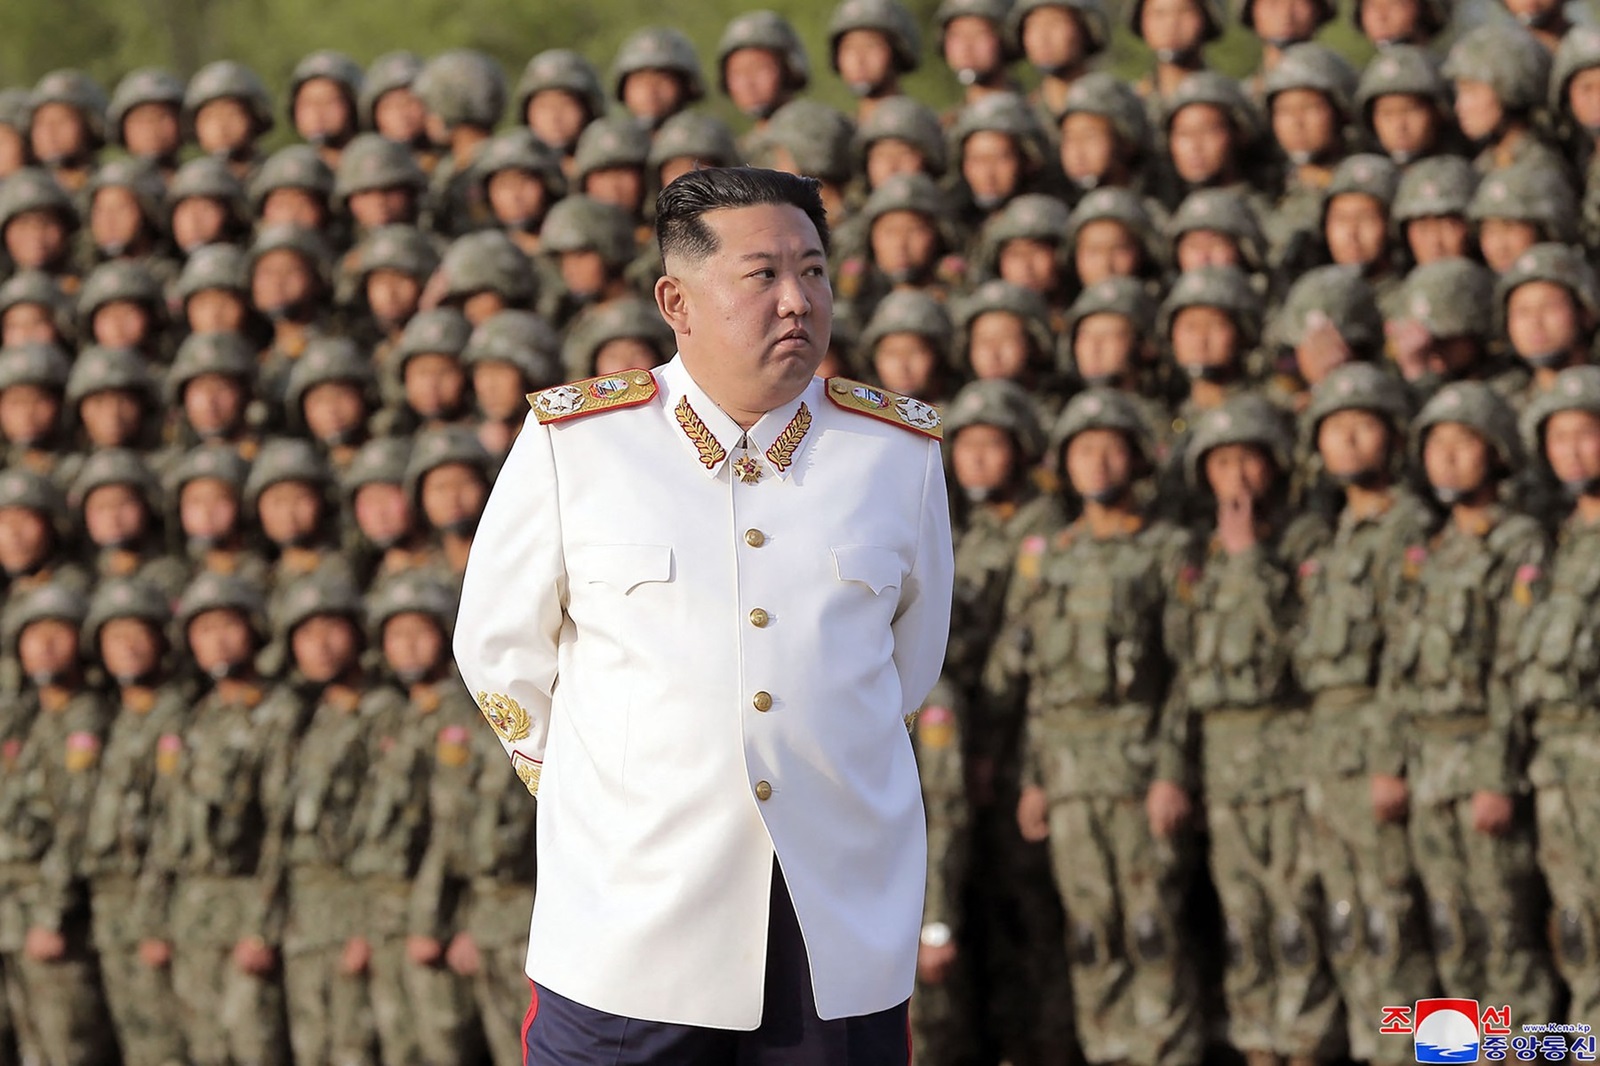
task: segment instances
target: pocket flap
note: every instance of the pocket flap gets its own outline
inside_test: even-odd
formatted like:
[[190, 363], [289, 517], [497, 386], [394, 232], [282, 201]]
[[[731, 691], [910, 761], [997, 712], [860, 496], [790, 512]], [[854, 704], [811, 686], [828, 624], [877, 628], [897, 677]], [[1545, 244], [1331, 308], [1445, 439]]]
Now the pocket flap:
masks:
[[839, 580], [861, 582], [869, 587], [874, 594], [878, 594], [888, 587], [900, 587], [904, 574], [899, 555], [893, 549], [872, 545], [846, 545], [831, 548]]
[[626, 594], [645, 582], [666, 582], [672, 580], [672, 547], [664, 545], [632, 544], [585, 545], [572, 549], [567, 558], [568, 570], [573, 583], [601, 583], [611, 585]]

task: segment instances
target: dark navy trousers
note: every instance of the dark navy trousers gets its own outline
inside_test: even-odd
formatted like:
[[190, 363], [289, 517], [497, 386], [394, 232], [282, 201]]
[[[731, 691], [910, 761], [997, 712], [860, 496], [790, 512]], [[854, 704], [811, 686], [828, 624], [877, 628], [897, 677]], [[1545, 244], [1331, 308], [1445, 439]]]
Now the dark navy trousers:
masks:
[[713, 1029], [630, 1019], [589, 1008], [535, 984], [523, 1034], [525, 1066], [911, 1066], [908, 1002], [875, 1014], [825, 1021], [817, 1016], [805, 946], [785, 883], [774, 863], [762, 1021], [759, 1028], [749, 1032]]

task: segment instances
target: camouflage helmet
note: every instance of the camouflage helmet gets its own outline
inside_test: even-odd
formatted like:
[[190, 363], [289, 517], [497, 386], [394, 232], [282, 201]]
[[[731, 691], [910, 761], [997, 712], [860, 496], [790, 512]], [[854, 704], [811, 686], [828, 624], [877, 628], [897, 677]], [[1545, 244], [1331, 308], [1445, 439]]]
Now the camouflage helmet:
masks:
[[296, 100], [300, 89], [308, 82], [320, 78], [334, 82], [343, 90], [351, 110], [352, 125], [359, 121], [356, 112], [364, 78], [364, 71], [354, 60], [342, 52], [324, 49], [313, 52], [301, 59], [291, 73], [287, 98], [287, 109], [291, 121]]
[[1071, 256], [1071, 245], [1062, 237], [1068, 228], [1071, 212], [1059, 198], [1045, 194], [1029, 193], [1014, 197], [998, 212], [990, 216], [981, 233], [980, 260], [982, 268], [990, 274], [998, 274], [1000, 256], [1007, 243], [1016, 240], [1042, 241], [1057, 248], [1057, 262], [1065, 267]]
[[1210, 489], [1204, 470], [1205, 457], [1214, 449], [1228, 445], [1253, 445], [1264, 450], [1276, 466], [1280, 479], [1292, 471], [1294, 437], [1287, 413], [1258, 393], [1246, 392], [1231, 397], [1223, 406], [1207, 411], [1197, 419], [1184, 456], [1185, 470], [1189, 484], [1196, 489]]
[[988, 93], [959, 111], [949, 133], [952, 157], [959, 158], [968, 139], [977, 132], [996, 132], [1010, 138], [1019, 154], [1030, 168], [1041, 166], [1049, 143], [1047, 134], [1040, 124], [1034, 108], [1020, 95], [1010, 92]]
[[851, 146], [855, 129], [853, 121], [838, 109], [808, 98], [799, 98], [786, 104], [773, 114], [760, 140], [764, 152], [780, 147], [788, 151], [800, 173], [830, 183], [839, 184], [849, 181], [852, 175]]
[[1435, 338], [1448, 338], [1466, 336], [1484, 338], [1493, 327], [1495, 278], [1492, 272], [1480, 264], [1463, 258], [1446, 258], [1416, 267], [1407, 276], [1401, 289], [1400, 315], [1424, 325]]
[[25, 213], [35, 211], [53, 212], [69, 230], [76, 229], [79, 220], [70, 198], [47, 170], [29, 166], [15, 171], [0, 184], [0, 233], [12, 220]]
[[[1320, 27], [1338, 16], [1338, 5], [1336, 0], [1313, 0], [1316, 8], [1315, 25]], [[1237, 19], [1239, 24], [1255, 33], [1254, 20], [1255, 0], [1238, 0]]]
[[237, 333], [198, 333], [189, 335], [179, 346], [164, 383], [169, 404], [180, 404], [185, 387], [198, 376], [212, 374], [237, 380], [247, 384], [253, 381], [257, 365], [257, 356], [254, 346], [243, 336]]
[[360, 592], [348, 576], [337, 570], [324, 574], [312, 574], [294, 580], [276, 599], [271, 608], [273, 633], [280, 638], [290, 637], [302, 624], [316, 617], [335, 616], [348, 619], [363, 633], [364, 614]]
[[1408, 166], [1401, 176], [1390, 210], [1391, 221], [1397, 226], [1422, 218], [1457, 216], [1465, 218], [1479, 181], [1479, 174], [1469, 161], [1457, 156], [1447, 154], [1420, 159]]
[[1587, 313], [1592, 323], [1600, 319], [1600, 282], [1584, 251], [1573, 245], [1546, 242], [1535, 245], [1520, 255], [1499, 277], [1495, 297], [1496, 309], [1504, 322], [1509, 300], [1516, 289], [1531, 282], [1542, 281], [1555, 284], [1568, 290], [1578, 308]]
[[220, 610], [236, 612], [244, 618], [259, 641], [268, 637], [265, 600], [261, 589], [256, 585], [237, 576], [210, 571], [201, 571], [181, 594], [174, 611], [174, 631], [179, 642], [186, 645], [189, 626], [200, 614]]
[[1451, 104], [1451, 87], [1440, 71], [1438, 62], [1428, 50], [1413, 45], [1397, 44], [1385, 48], [1362, 71], [1354, 97], [1355, 105], [1369, 128], [1372, 124], [1372, 108], [1378, 98], [1390, 95], [1406, 95], [1418, 97], [1430, 102], [1441, 115], [1449, 117]]
[[1083, 227], [1094, 221], [1111, 220], [1121, 223], [1140, 244], [1143, 250], [1143, 273], [1149, 273], [1159, 269], [1165, 261], [1166, 246], [1140, 195], [1129, 189], [1117, 187], [1104, 187], [1093, 190], [1083, 197], [1072, 211], [1065, 229], [1064, 238], [1067, 246], [1074, 246]]
[[402, 485], [412, 445], [409, 437], [380, 437], [370, 440], [359, 448], [354, 457], [342, 473], [339, 486], [348, 505], [352, 505], [355, 497], [361, 488], [376, 484]]
[[463, 464], [478, 472], [487, 487], [492, 459], [482, 443], [471, 429], [461, 426], [444, 426], [425, 430], [417, 435], [407, 462], [403, 482], [404, 493], [415, 509], [421, 514], [421, 490], [426, 475], [436, 469], [449, 464]]
[[1147, 466], [1152, 459], [1151, 429], [1131, 396], [1121, 391], [1107, 388], [1091, 388], [1080, 393], [1071, 400], [1051, 428], [1049, 443], [1049, 455], [1058, 469], [1064, 466], [1063, 458], [1066, 448], [1075, 437], [1088, 430], [1108, 430], [1122, 433]]
[[178, 204], [193, 197], [218, 200], [230, 210], [237, 222], [246, 219], [246, 195], [244, 186], [222, 160], [208, 156], [199, 156], [183, 164], [174, 175], [168, 188], [166, 202], [168, 223]]
[[357, 104], [358, 119], [363, 129], [376, 129], [376, 108], [383, 96], [394, 90], [410, 88], [423, 68], [423, 59], [411, 51], [399, 50], [386, 53], [373, 60], [361, 78]]
[[663, 319], [654, 303], [635, 297], [626, 297], [596, 306], [583, 315], [570, 326], [562, 350], [562, 360], [570, 380], [592, 376], [596, 358], [604, 345], [617, 340], [634, 340], [650, 345], [663, 363], [671, 358], [676, 348], [676, 336]]
[[1600, 67], [1600, 28], [1591, 25], [1581, 24], [1573, 26], [1563, 35], [1554, 55], [1548, 89], [1547, 107], [1553, 116], [1570, 116], [1568, 89], [1572, 79], [1583, 70]]
[[392, 619], [401, 615], [415, 613], [432, 618], [439, 626], [442, 633], [448, 636], [451, 631], [456, 611], [454, 592], [437, 578], [414, 572], [405, 572], [384, 583], [369, 599], [366, 618], [369, 640], [374, 644], [381, 643], [385, 626]]
[[1232, 319], [1240, 335], [1240, 356], [1257, 344], [1260, 337], [1263, 311], [1261, 298], [1245, 273], [1233, 267], [1202, 267], [1182, 273], [1173, 285], [1159, 311], [1157, 322], [1158, 335], [1164, 339], [1170, 339], [1172, 328], [1179, 311], [1193, 307], [1210, 307], [1226, 312]]
[[1015, 38], [1006, 31], [1007, 20], [1013, 0], [942, 0], [934, 14], [934, 21], [940, 31], [935, 46], [939, 53], [943, 54], [945, 37], [949, 24], [959, 18], [967, 17], [980, 19], [990, 24], [999, 39], [1000, 47], [999, 62], [1003, 66], [1013, 61], [1020, 55]]
[[1031, 467], [1042, 456], [1046, 444], [1045, 431], [1040, 421], [1037, 406], [1027, 390], [1013, 381], [998, 379], [973, 381], [960, 389], [944, 410], [944, 438], [952, 445], [961, 430], [976, 425], [992, 426], [1010, 433], [1018, 449], [1018, 467]]
[[481, 292], [495, 292], [509, 305], [530, 305], [537, 299], [537, 281], [531, 261], [502, 230], [483, 230], [458, 237], [445, 252], [439, 268], [446, 282], [442, 297], [446, 300], [464, 299]]
[[232, 244], [210, 244], [197, 249], [190, 254], [179, 276], [174, 291], [175, 296], [184, 303], [199, 292], [218, 289], [243, 294], [249, 291], [248, 263], [245, 251]]
[[903, 74], [914, 70], [920, 65], [921, 39], [916, 20], [908, 9], [896, 0], [843, 0], [833, 11], [828, 22], [827, 33], [830, 66], [838, 74], [837, 52], [840, 39], [847, 33], [857, 30], [871, 30], [883, 34], [890, 46], [896, 69]]
[[1107, 48], [1111, 37], [1110, 18], [1103, 0], [1018, 0], [1010, 6], [1005, 22], [1005, 34], [1015, 55], [1023, 54], [1023, 30], [1028, 17], [1037, 10], [1048, 7], [1060, 8], [1076, 16], [1085, 40], [1085, 58], [1101, 53]]
[[22, 385], [29, 385], [57, 392], [64, 392], [70, 373], [69, 363], [64, 351], [52, 344], [29, 343], [0, 348], [0, 391]]
[[326, 287], [332, 263], [331, 252], [320, 233], [292, 223], [278, 223], [260, 229], [248, 251], [248, 269], [252, 275], [258, 262], [269, 253], [285, 250], [294, 252], [301, 258], [316, 279]]
[[945, 172], [947, 164], [945, 133], [937, 114], [925, 104], [908, 95], [896, 95], [884, 99], [864, 118], [855, 133], [854, 144], [863, 169], [870, 149], [879, 142], [889, 140], [903, 141], [913, 147], [922, 158], [925, 170], [937, 177]]
[[272, 103], [267, 88], [256, 73], [242, 64], [231, 60], [221, 60], [207, 64], [190, 78], [184, 94], [183, 107], [184, 117], [191, 127], [199, 110], [209, 103], [222, 99], [238, 99], [247, 106], [255, 122], [257, 136], [268, 133], [275, 125]]
[[1264, 269], [1267, 263], [1267, 242], [1259, 220], [1246, 196], [1234, 189], [1216, 188], [1200, 188], [1186, 196], [1168, 221], [1167, 237], [1175, 252], [1178, 243], [1188, 234], [1203, 231], [1216, 232], [1232, 238], [1238, 246], [1243, 262], [1252, 272]]
[[1064, 349], [1069, 359], [1079, 325], [1088, 317], [1098, 314], [1112, 314], [1128, 319], [1141, 334], [1147, 333], [1151, 322], [1156, 319], [1157, 305], [1145, 284], [1137, 279], [1114, 275], [1083, 289], [1068, 310], [1061, 328]]
[[938, 227], [949, 210], [946, 196], [933, 179], [922, 173], [915, 172], [894, 175], [875, 188], [860, 209], [860, 217], [869, 227], [886, 214], [897, 211], [909, 211], [923, 216]]
[[1410, 413], [1406, 386], [1393, 375], [1370, 363], [1356, 362], [1341, 365], [1333, 369], [1312, 391], [1309, 405], [1302, 418], [1304, 445], [1308, 451], [1315, 451], [1321, 424], [1329, 416], [1344, 410], [1363, 410], [1382, 417], [1396, 434], [1396, 440], [1402, 439]]
[[506, 363], [518, 368], [530, 388], [543, 388], [559, 383], [563, 375], [560, 357], [560, 337], [548, 321], [534, 312], [519, 310], [505, 310], [490, 317], [474, 328], [460, 356], [462, 364], [468, 367], [488, 363]]
[[647, 156], [647, 165], [653, 173], [670, 160], [689, 157], [701, 166], [718, 167], [737, 166], [742, 160], [732, 131], [724, 122], [712, 115], [696, 111], [682, 111], [666, 119], [657, 130]]
[[114, 259], [102, 263], [89, 274], [79, 293], [77, 308], [80, 319], [87, 327], [101, 308], [112, 302], [125, 301], [143, 305], [158, 322], [165, 312], [165, 298], [160, 281], [156, 278], [144, 260]]
[[1095, 71], [1076, 79], [1068, 90], [1062, 106], [1053, 116], [1059, 128], [1071, 115], [1080, 113], [1100, 116], [1108, 122], [1126, 150], [1137, 156], [1143, 155], [1151, 146], [1151, 132], [1146, 105], [1125, 81], [1105, 71]]
[[1291, 90], [1310, 90], [1322, 94], [1340, 115], [1349, 120], [1353, 115], [1354, 98], [1358, 84], [1358, 76], [1347, 61], [1327, 47], [1315, 42], [1302, 42], [1284, 50], [1280, 62], [1265, 78], [1263, 99], [1269, 110], [1274, 98], [1280, 93]]
[[20, 509], [34, 512], [46, 519], [58, 533], [66, 526], [66, 502], [62, 490], [49, 478], [23, 467], [0, 468], [0, 509]]
[[0, 285], [0, 316], [13, 307], [23, 304], [34, 304], [48, 309], [55, 320], [62, 321], [72, 302], [55, 277], [41, 270], [25, 270], [17, 272]]
[[[1221, 0], [1197, 0], [1197, 6], [1204, 17], [1205, 25], [1202, 37], [1202, 43], [1220, 38], [1230, 23]], [[1127, 25], [1133, 34], [1142, 40], [1142, 16], [1145, 0], [1133, 0], [1124, 6]]]
[[427, 279], [437, 267], [439, 258], [432, 239], [426, 232], [413, 225], [391, 224], [372, 230], [356, 249], [354, 268], [356, 276], [363, 281], [377, 270], [395, 271], [421, 281]]
[[345, 210], [350, 197], [361, 192], [399, 188], [407, 189], [420, 196], [427, 187], [428, 180], [411, 150], [376, 133], [362, 133], [352, 139], [342, 152], [332, 186], [333, 203], [338, 209]]
[[280, 437], [267, 440], [262, 444], [244, 485], [244, 500], [249, 517], [254, 521], [260, 497], [269, 487], [286, 482], [305, 482], [321, 492], [331, 483], [331, 474], [325, 461], [309, 441], [301, 438]]
[[1456, 81], [1477, 81], [1490, 85], [1506, 112], [1526, 112], [1540, 107], [1546, 97], [1552, 63], [1550, 52], [1531, 34], [1520, 27], [1497, 21], [1476, 27], [1458, 38], [1451, 48], [1442, 68], [1443, 77]]
[[36, 114], [40, 107], [52, 103], [64, 105], [77, 111], [82, 118], [92, 147], [97, 148], [106, 142], [106, 115], [108, 100], [103, 88], [85, 72], [75, 69], [58, 69], [43, 76], [34, 86], [31, 96], [31, 111]]
[[161, 590], [148, 582], [134, 577], [111, 577], [98, 584], [89, 600], [81, 634], [82, 643], [92, 655], [96, 653], [101, 630], [111, 621], [126, 619], [144, 621], [164, 635], [172, 616], [172, 604]]
[[1000, 279], [993, 279], [978, 286], [970, 295], [956, 303], [952, 315], [956, 336], [954, 354], [956, 365], [964, 369], [969, 365], [968, 356], [972, 326], [981, 315], [995, 312], [1013, 315], [1021, 322], [1035, 351], [1035, 359], [1048, 362], [1052, 358], [1054, 347], [1049, 324], [1049, 308], [1043, 297], [1037, 293]]
[[5, 126], [13, 129], [26, 139], [31, 122], [32, 110], [32, 95], [27, 89], [17, 88], [0, 89], [0, 126]]
[[551, 49], [539, 53], [529, 60], [516, 87], [516, 118], [519, 123], [525, 123], [528, 104], [540, 91], [559, 90], [569, 93], [584, 103], [592, 120], [605, 114], [607, 103], [598, 73], [588, 60], [576, 52], [565, 49]]
[[1411, 426], [1411, 452], [1418, 469], [1422, 468], [1424, 448], [1429, 432], [1442, 423], [1453, 423], [1465, 426], [1478, 433], [1494, 452], [1503, 470], [1508, 473], [1522, 468], [1523, 456], [1515, 413], [1505, 400], [1485, 383], [1471, 380], [1448, 383], [1424, 405]]
[[184, 94], [184, 86], [181, 80], [167, 70], [156, 68], [140, 68], [129, 73], [119, 81], [111, 97], [107, 112], [107, 133], [110, 143], [123, 145], [122, 130], [123, 122], [134, 108], [148, 104], [166, 105], [181, 110]]
[[160, 494], [157, 479], [138, 452], [123, 448], [96, 449], [86, 458], [74, 477], [68, 492], [68, 505], [72, 513], [80, 518], [91, 494], [98, 489], [110, 486], [124, 486], [134, 489], [145, 502], [152, 518], [160, 514]]
[[588, 124], [580, 135], [574, 152], [573, 183], [581, 191], [583, 180], [592, 172], [603, 169], [633, 167], [645, 168], [650, 150], [650, 133], [639, 124], [626, 116], [600, 117]]
[[631, 262], [636, 252], [633, 220], [627, 212], [615, 205], [577, 195], [568, 197], [551, 207], [541, 228], [540, 252], [556, 255], [569, 252], [596, 251], [606, 265], [613, 269], [621, 269]]
[[436, 308], [419, 312], [408, 323], [402, 333], [393, 355], [396, 373], [402, 371], [406, 362], [417, 356], [427, 354], [441, 354], [459, 358], [470, 338], [472, 327], [461, 312], [452, 308]]
[[165, 485], [169, 505], [177, 505], [181, 500], [183, 490], [191, 483], [203, 480], [219, 481], [233, 489], [237, 497], [242, 495], [243, 487], [248, 477], [250, 465], [234, 448], [202, 444], [189, 449], [168, 472]]
[[1163, 133], [1170, 131], [1171, 124], [1178, 112], [1189, 106], [1210, 106], [1226, 116], [1238, 140], [1235, 150], [1248, 148], [1262, 137], [1265, 127], [1263, 115], [1238, 80], [1209, 70], [1198, 70], [1186, 76], [1164, 104], [1161, 121]]
[[372, 364], [353, 341], [343, 337], [323, 336], [312, 339], [291, 369], [286, 382], [285, 405], [291, 423], [303, 433], [305, 427], [302, 405], [307, 394], [318, 385], [333, 383], [349, 383], [370, 394], [375, 388], [376, 378]]
[[682, 79], [686, 104], [703, 99], [705, 91], [699, 56], [692, 42], [680, 30], [658, 26], [637, 30], [626, 39], [619, 48], [611, 69], [612, 90], [615, 99], [622, 100], [624, 83], [630, 74], [648, 70], [659, 70], [676, 74]]
[[1577, 197], [1564, 174], [1556, 167], [1530, 159], [1495, 171], [1483, 177], [1468, 207], [1467, 218], [1477, 224], [1492, 219], [1522, 221], [1533, 225], [1540, 231], [1540, 240], [1571, 244], [1577, 237], [1577, 223], [1580, 213]]
[[281, 189], [297, 189], [307, 191], [323, 204], [327, 204], [334, 187], [334, 174], [314, 147], [304, 144], [293, 144], [285, 147], [273, 153], [251, 179], [248, 192], [252, 211], [259, 216], [268, 195]]
[[801, 92], [810, 82], [810, 64], [805, 48], [792, 24], [782, 16], [772, 11], [758, 10], [740, 14], [727, 24], [718, 43], [716, 60], [720, 92], [727, 95], [726, 62], [733, 53], [746, 49], [765, 49], [777, 56], [783, 67], [785, 88], [792, 93]]
[[108, 348], [96, 345], [84, 348], [73, 363], [66, 386], [65, 401], [69, 411], [75, 411], [83, 400], [98, 393], [112, 391], [126, 391], [136, 394], [145, 403], [147, 411], [154, 410], [157, 393], [157, 384], [144, 357], [135, 350], [124, 348]]
[[566, 194], [567, 183], [560, 156], [525, 127], [518, 127], [500, 133], [483, 145], [473, 163], [473, 171], [481, 184], [482, 193], [487, 202], [489, 182], [495, 175], [504, 171], [521, 171], [536, 176], [542, 183], [550, 199], [558, 199]]
[[1565, 368], [1556, 377], [1551, 387], [1540, 392], [1524, 411], [1520, 426], [1523, 443], [1527, 452], [1542, 469], [1548, 469], [1548, 461], [1544, 446], [1544, 425], [1556, 414], [1566, 411], [1583, 411], [1600, 417], [1600, 367], [1587, 365]]
[[109, 188], [123, 188], [132, 193], [147, 224], [154, 229], [159, 229], [164, 221], [162, 206], [166, 193], [165, 184], [160, 172], [152, 162], [143, 158], [129, 157], [103, 163], [97, 168], [84, 188], [88, 194], [84, 210], [90, 210], [98, 191]]
[[62, 584], [47, 584], [22, 594], [4, 611], [4, 652], [11, 657], [16, 657], [22, 632], [33, 624], [46, 621], [66, 622], [76, 632], [80, 630], [87, 615], [88, 605], [82, 593]]
[[904, 333], [922, 337], [932, 348], [939, 366], [949, 365], [954, 336], [954, 327], [943, 305], [927, 292], [919, 289], [895, 289], [881, 300], [866, 323], [858, 344], [863, 362], [870, 365], [876, 348], [887, 336]]
[[469, 49], [453, 49], [428, 60], [411, 87], [429, 112], [438, 117], [449, 129], [464, 125], [491, 129], [497, 124], [506, 106], [506, 88], [504, 76], [498, 63], [482, 52]]
[[1401, 170], [1386, 156], [1369, 152], [1348, 156], [1339, 163], [1323, 193], [1322, 218], [1325, 223], [1328, 207], [1334, 198], [1342, 195], [1355, 194], [1365, 195], [1377, 201], [1387, 215], [1399, 184]]
[[1375, 354], [1383, 345], [1383, 320], [1373, 290], [1356, 266], [1329, 265], [1306, 271], [1293, 285], [1274, 316], [1270, 330], [1272, 343], [1281, 347], [1296, 348], [1302, 343], [1307, 332], [1320, 323], [1331, 324], [1358, 358]]

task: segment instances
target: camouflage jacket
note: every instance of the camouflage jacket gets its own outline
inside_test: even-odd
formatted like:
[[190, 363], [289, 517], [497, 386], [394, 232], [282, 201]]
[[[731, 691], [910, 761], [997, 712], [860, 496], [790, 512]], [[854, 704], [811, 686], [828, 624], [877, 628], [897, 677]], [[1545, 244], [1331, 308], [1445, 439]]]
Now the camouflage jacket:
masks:
[[971, 819], [962, 754], [962, 734], [966, 709], [959, 690], [945, 678], [939, 681], [910, 725], [919, 770], [928, 833], [928, 869], [923, 916], [924, 924], [944, 923], [959, 934], [964, 897], [969, 872]]

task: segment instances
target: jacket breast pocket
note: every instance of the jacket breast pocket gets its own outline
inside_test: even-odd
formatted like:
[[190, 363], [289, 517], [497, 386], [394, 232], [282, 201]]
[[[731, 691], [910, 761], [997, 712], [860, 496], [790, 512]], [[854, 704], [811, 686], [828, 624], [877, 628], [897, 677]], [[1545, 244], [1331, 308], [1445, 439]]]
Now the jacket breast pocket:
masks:
[[601, 544], [576, 547], [568, 553], [567, 568], [571, 585], [604, 584], [624, 595], [631, 593], [641, 585], [652, 582], [670, 582], [673, 578], [673, 552], [671, 546], [643, 544]]
[[837, 577], [842, 581], [858, 582], [868, 587], [874, 595], [881, 595], [889, 588], [900, 589], [904, 578], [904, 570], [898, 553], [890, 548], [872, 545], [844, 545], [831, 548]]

